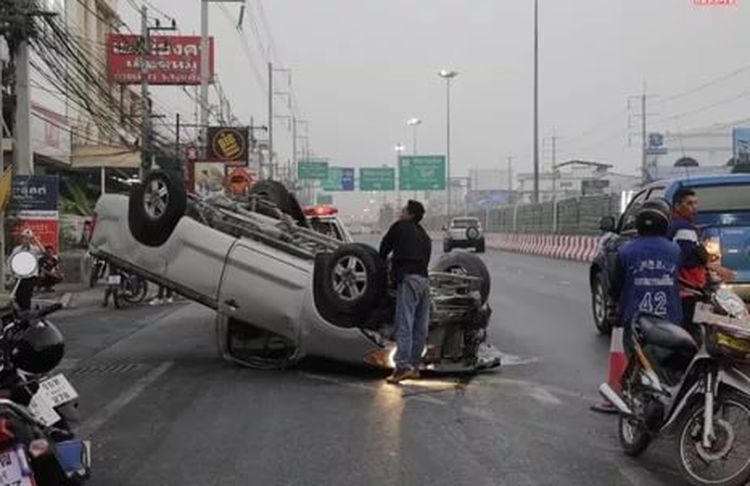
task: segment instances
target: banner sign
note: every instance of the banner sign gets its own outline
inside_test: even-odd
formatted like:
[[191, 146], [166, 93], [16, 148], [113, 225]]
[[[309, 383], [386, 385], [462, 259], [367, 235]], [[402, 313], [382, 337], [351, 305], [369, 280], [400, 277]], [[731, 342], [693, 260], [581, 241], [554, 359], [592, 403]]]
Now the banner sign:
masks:
[[328, 179], [328, 163], [326, 159], [313, 160], [302, 160], [298, 162], [298, 179], [303, 180], [318, 180], [322, 181]]
[[207, 127], [208, 143], [207, 160], [212, 161], [230, 163], [237, 165], [246, 165], [248, 158], [249, 148], [248, 150], [249, 131], [247, 127]]
[[52, 247], [56, 253], [59, 249], [59, 214], [58, 210], [59, 176], [13, 176], [12, 191], [10, 206], [14, 220], [11, 226], [10, 234], [14, 245], [20, 244], [20, 233], [25, 229], [31, 229], [36, 237], [42, 245]]
[[254, 174], [242, 167], [227, 167], [226, 186], [231, 195], [238, 196], [247, 195], [250, 187], [256, 178]]
[[196, 195], [207, 197], [217, 195], [223, 195], [225, 192], [225, 165], [221, 163], [211, 162], [195, 162], [193, 165], [194, 176], [193, 177], [194, 186], [193, 190]]
[[739, 127], [733, 129], [732, 133], [733, 143], [733, 155], [735, 164], [745, 164], [750, 163], [750, 128], [743, 128]]
[[[147, 58], [148, 83], [154, 85], [200, 85], [201, 81], [200, 73], [201, 59], [200, 50], [201, 36], [151, 36], [151, 48]], [[139, 34], [107, 34], [107, 73], [110, 82], [120, 84], [139, 84], [142, 78], [141, 63], [142, 43]], [[209, 36], [209, 82], [213, 84], [214, 72], [214, 40]]]
[[647, 147], [646, 151], [648, 155], [664, 155], [668, 153], [668, 149], [664, 143], [664, 135], [660, 133], [648, 133], [648, 139]]
[[57, 218], [58, 206], [59, 180], [58, 176], [14, 176], [12, 183], [11, 208], [14, 212], [27, 214], [41, 212], [54, 213], [53, 217]]
[[321, 188], [326, 191], [354, 191], [354, 168], [334, 167], [328, 167], [328, 177], [322, 181]]
[[444, 156], [399, 156], [399, 186], [401, 190], [445, 190], [446, 186], [446, 161]]
[[381, 168], [360, 168], [360, 191], [391, 191], [395, 190], [395, 168], [383, 167]]

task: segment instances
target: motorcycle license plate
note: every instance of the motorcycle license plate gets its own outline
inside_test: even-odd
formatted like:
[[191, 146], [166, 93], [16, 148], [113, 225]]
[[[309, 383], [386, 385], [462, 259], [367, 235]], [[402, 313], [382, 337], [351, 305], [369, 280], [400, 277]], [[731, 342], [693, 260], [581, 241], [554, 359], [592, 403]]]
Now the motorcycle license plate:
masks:
[[37, 395], [42, 394], [49, 404], [53, 407], [57, 407], [78, 398], [78, 394], [76, 391], [63, 374], [58, 374], [41, 382]]
[[119, 275], [110, 275], [108, 278], [108, 284], [113, 285], [120, 285], [121, 281], [121, 276]]
[[15, 486], [34, 486], [28, 464], [23, 456], [15, 449], [10, 449], [0, 453], [0, 485]]
[[55, 408], [78, 398], [78, 394], [66, 378], [61, 373], [41, 382], [39, 389], [32, 399], [29, 408], [34, 417], [45, 425], [50, 426], [58, 422], [61, 418], [59, 414], [55, 411]]

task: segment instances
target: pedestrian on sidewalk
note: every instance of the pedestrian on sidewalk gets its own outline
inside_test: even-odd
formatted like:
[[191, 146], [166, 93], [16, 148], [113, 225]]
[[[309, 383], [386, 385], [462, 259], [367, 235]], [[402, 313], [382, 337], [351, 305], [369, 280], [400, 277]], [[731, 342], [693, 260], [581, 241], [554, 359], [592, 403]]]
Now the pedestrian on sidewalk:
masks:
[[[105, 278], [106, 284], [103, 304], [101, 305], [108, 308], [110, 296], [112, 298], [115, 308], [119, 308], [119, 298], [117, 294], [120, 286], [120, 280], [122, 277], [119, 268], [114, 264], [110, 262], [107, 262], [105, 270]], [[118, 278], [113, 278], [111, 277], [120, 277]]]
[[8, 260], [9, 261], [17, 254], [24, 251], [32, 254], [37, 260], [37, 268], [34, 274], [20, 280], [15, 295], [15, 299], [16, 303], [21, 310], [29, 310], [31, 306], [34, 289], [38, 282], [39, 268], [39, 261], [45, 251], [30, 228], [25, 228], [21, 233], [21, 242], [12, 251]]
[[[173, 290], [169, 288], [159, 285], [159, 289], [158, 292], [157, 297], [151, 300], [149, 305], [155, 306], [160, 305], [164, 303], [170, 304], [174, 302], [173, 294]], [[164, 297], [166, 292], [166, 298]]]
[[420, 223], [425, 213], [424, 205], [414, 200], [409, 200], [406, 206], [402, 209], [399, 221], [392, 225], [382, 240], [380, 247], [380, 255], [384, 260], [393, 253], [391, 264], [392, 276], [397, 288], [395, 320], [395, 328], [397, 347], [395, 358], [395, 369], [387, 381], [396, 384], [407, 378], [419, 378], [419, 366], [426, 341], [428, 332], [430, 300], [430, 289], [428, 275], [428, 268], [431, 252], [431, 240]]

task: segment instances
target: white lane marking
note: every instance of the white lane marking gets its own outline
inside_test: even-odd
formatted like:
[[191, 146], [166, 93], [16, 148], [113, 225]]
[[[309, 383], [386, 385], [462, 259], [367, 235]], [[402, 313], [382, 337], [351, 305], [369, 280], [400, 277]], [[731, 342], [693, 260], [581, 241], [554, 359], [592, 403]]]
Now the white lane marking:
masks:
[[501, 368], [511, 366], [517, 366], [535, 363], [541, 360], [537, 357], [524, 357], [507, 353], [500, 351], [501, 357]]
[[89, 438], [100, 428], [107, 422], [141, 394], [146, 388], [157, 380], [169, 370], [173, 366], [173, 362], [169, 361], [163, 363], [159, 366], [148, 373], [106, 405], [95, 413], [78, 427], [78, 435], [82, 438]]
[[542, 387], [533, 387], [529, 392], [530, 396], [541, 403], [545, 405], [560, 405], [562, 402], [553, 394], [548, 390]]
[[566, 280], [562, 280], [561, 279], [560, 284], [564, 286], [568, 286], [571, 285], [571, 282]]
[[538, 278], [540, 280], [545, 280], [546, 278], [546, 276], [544, 275], [539, 275]]
[[507, 378], [499, 376], [480, 375], [476, 381], [489, 384], [519, 386], [529, 389], [540, 388], [560, 396], [571, 398], [580, 399], [586, 401], [595, 401], [600, 399], [598, 396], [585, 394], [553, 385], [542, 384], [537, 382]]
[[[406, 399], [419, 401], [443, 406], [448, 405], [448, 402], [432, 395], [424, 394], [411, 394], [402, 387], [413, 387], [406, 382], [403, 386], [396, 385], [384, 384], [380, 382], [372, 385], [339, 379], [327, 376], [312, 373], [302, 372], [300, 374], [309, 378], [338, 385], [373, 392], [385, 391], [387, 393], [397, 394]], [[446, 391], [454, 389], [454, 388], [445, 389], [438, 391]]]

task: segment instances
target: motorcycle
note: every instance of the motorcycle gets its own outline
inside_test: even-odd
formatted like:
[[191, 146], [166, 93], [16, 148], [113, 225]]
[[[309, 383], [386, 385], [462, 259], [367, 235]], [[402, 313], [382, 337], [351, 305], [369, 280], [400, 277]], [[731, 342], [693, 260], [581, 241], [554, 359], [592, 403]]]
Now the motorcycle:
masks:
[[64, 278], [60, 258], [54, 254], [52, 248], [47, 246], [44, 253], [39, 259], [39, 268], [40, 272], [38, 282], [38, 286], [42, 291], [51, 292], [54, 286], [63, 281]]
[[[27, 486], [77, 486], [88, 478], [90, 470], [90, 442], [77, 439], [70, 428], [70, 423], [77, 420], [76, 405], [78, 395], [63, 374], [47, 375], [59, 364], [64, 354], [64, 342], [61, 334], [46, 316], [61, 308], [60, 303], [33, 310], [23, 311], [12, 305], [0, 313], [2, 328], [0, 332], [0, 485]], [[36, 273], [38, 262], [35, 256], [28, 252], [20, 252], [11, 258], [10, 267], [18, 281]], [[15, 294], [18, 283], [11, 294]]]
[[625, 333], [624, 345], [629, 361], [621, 381], [622, 391], [618, 393], [606, 383], [599, 387], [600, 394], [619, 410], [618, 436], [626, 455], [639, 456], [656, 436], [675, 432], [677, 461], [683, 477], [692, 485], [736, 486], [746, 484], [750, 476], [750, 317], [743, 301], [729, 288], [715, 286], [706, 290], [692, 290], [701, 301], [697, 304], [694, 321], [701, 330], [698, 342], [683, 328], [654, 315], [640, 314], [634, 319], [630, 331]]

